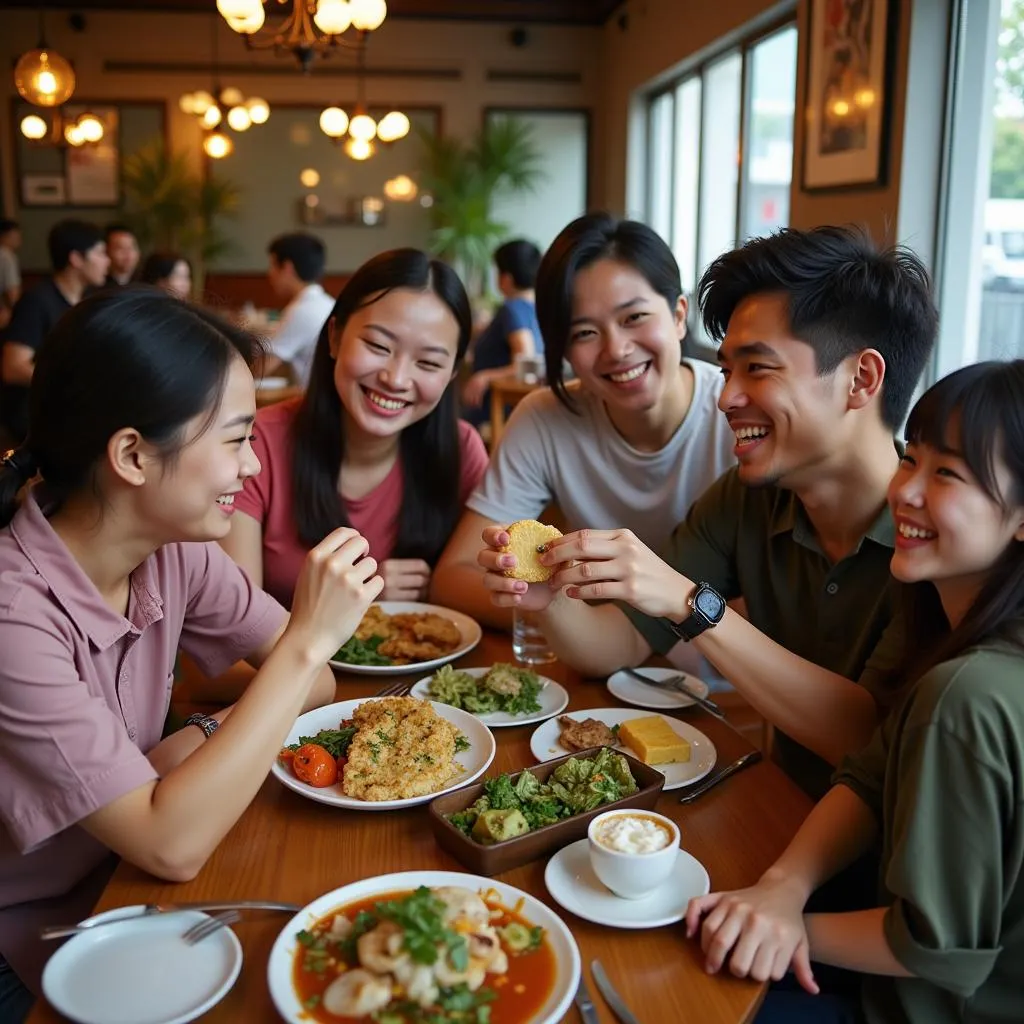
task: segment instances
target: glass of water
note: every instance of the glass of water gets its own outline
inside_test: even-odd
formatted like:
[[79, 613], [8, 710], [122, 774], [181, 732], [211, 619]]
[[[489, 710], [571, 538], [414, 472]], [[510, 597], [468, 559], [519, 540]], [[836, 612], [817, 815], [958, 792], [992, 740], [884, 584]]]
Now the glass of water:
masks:
[[513, 610], [513, 630], [512, 641], [514, 658], [519, 664], [530, 665], [545, 664], [556, 660], [556, 656], [549, 646], [540, 624], [537, 613], [516, 607]]

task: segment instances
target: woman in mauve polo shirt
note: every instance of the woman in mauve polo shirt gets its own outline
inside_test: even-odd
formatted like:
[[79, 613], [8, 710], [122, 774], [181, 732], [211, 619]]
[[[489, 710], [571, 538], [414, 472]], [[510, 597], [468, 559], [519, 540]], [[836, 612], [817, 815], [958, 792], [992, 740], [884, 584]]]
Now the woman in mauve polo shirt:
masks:
[[470, 339], [471, 315], [466, 292], [451, 268], [412, 248], [381, 253], [358, 269], [343, 289], [319, 338], [304, 398], [261, 409], [255, 424], [253, 446], [264, 470], [249, 481], [235, 503], [239, 514], [221, 544], [250, 577], [285, 605], [290, 605], [299, 569], [307, 551], [337, 526], [350, 525], [365, 536], [384, 580], [384, 600], [424, 600], [433, 566], [456, 524], [465, 501], [483, 475], [489, 459], [478, 433], [458, 416], [454, 380]]
[[[28, 439], [0, 465], [0, 860], [0, 1020], [18, 1021], [27, 1013], [45, 952], [34, 937], [43, 924], [75, 920], [86, 915], [108, 876], [113, 852], [159, 877], [174, 881], [192, 878], [255, 795], [297, 714], [332, 698], [335, 686], [325, 661], [350, 634], [383, 585], [363, 538], [350, 528], [334, 531], [308, 558], [299, 576], [291, 617], [245, 576], [214, 542], [228, 531], [235, 496], [259, 468], [248, 437], [255, 412], [251, 338], [208, 313], [167, 296], [127, 291], [97, 294], [69, 312], [39, 350], [31, 389]], [[244, 657], [259, 671], [238, 704], [161, 740], [179, 646], [212, 675]], [[37, 474], [42, 478], [19, 501], [17, 492]]]

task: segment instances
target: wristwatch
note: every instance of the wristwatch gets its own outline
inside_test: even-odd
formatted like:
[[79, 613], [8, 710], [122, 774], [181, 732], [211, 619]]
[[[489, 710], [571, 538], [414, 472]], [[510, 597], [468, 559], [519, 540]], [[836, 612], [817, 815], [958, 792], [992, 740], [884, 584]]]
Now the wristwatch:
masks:
[[185, 722], [185, 726], [189, 726], [193, 725], [199, 727], [203, 732], [207, 739], [218, 729], [220, 724], [218, 720], [210, 716], [200, 713], [194, 713], [187, 718]]
[[670, 629], [683, 640], [689, 642], [719, 623], [724, 615], [726, 607], [726, 601], [715, 589], [705, 582], [699, 582], [687, 601], [691, 613], [678, 624], [668, 621]]

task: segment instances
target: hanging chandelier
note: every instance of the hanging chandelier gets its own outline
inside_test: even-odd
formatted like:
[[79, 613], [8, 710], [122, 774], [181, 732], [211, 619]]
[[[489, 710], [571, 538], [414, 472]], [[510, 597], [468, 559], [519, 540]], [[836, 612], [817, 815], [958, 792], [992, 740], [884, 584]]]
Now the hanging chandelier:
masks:
[[58, 107], [70, 98], [76, 85], [76, 78], [70, 63], [60, 54], [48, 47], [45, 37], [45, 28], [43, 10], [39, 9], [39, 42], [37, 47], [21, 55], [17, 61], [14, 70], [14, 85], [20, 96], [33, 105], [46, 108]]
[[19, 127], [23, 136], [31, 142], [47, 145], [80, 147], [98, 144], [105, 136], [106, 128], [101, 118], [87, 109], [76, 117], [69, 116], [59, 109], [53, 113], [50, 123], [42, 115], [31, 113], [22, 118]]
[[[272, 49], [277, 53], [291, 52], [303, 70], [307, 72], [316, 56], [326, 57], [339, 46], [360, 49], [364, 48], [367, 34], [379, 28], [387, 14], [386, 0], [217, 0], [217, 8], [232, 30], [244, 36], [246, 44], [251, 49]], [[286, 12], [283, 22], [276, 31], [264, 28], [266, 19], [265, 3]], [[351, 30], [358, 34], [354, 39], [346, 35]]]

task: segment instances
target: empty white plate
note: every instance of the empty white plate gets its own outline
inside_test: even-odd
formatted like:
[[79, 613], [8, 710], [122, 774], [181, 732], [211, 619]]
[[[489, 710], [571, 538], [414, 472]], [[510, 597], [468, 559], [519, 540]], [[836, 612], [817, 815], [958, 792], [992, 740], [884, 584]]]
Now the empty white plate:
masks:
[[80, 1024], [186, 1024], [212, 1008], [227, 994], [241, 970], [243, 955], [237, 935], [227, 926], [192, 947], [181, 938], [187, 929], [209, 915], [196, 910], [142, 916], [143, 906], [131, 906], [109, 911], [89, 919], [93, 922], [124, 918], [123, 923], [110, 924], [73, 936], [50, 957], [42, 976], [43, 993], [56, 1010]]
[[599, 881], [591, 866], [588, 839], [582, 839], [562, 849], [549, 860], [545, 872], [545, 884], [550, 894], [561, 907], [579, 917], [598, 924], [627, 929], [654, 928], [674, 923], [684, 918], [689, 899], [708, 893], [710, 888], [709, 876], [702, 864], [684, 850], [680, 850], [672, 874], [663, 884], [641, 899], [625, 899], [614, 894]]
[[[641, 682], [624, 670], [615, 673], [608, 679], [607, 688], [612, 695], [622, 701], [639, 707], [660, 710], [692, 706], [695, 702], [692, 698], [677, 690], [652, 686]], [[706, 697], [709, 691], [707, 684], [694, 676], [681, 672], [677, 669], [661, 667], [645, 667], [636, 671], [655, 680], [663, 680], [683, 674], [687, 683], [700, 697]]]

